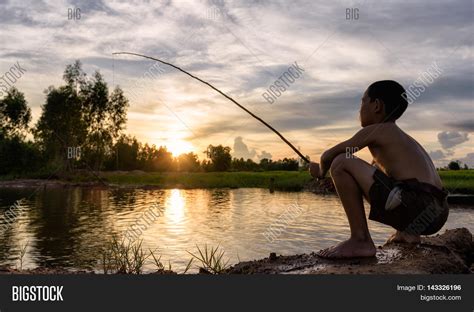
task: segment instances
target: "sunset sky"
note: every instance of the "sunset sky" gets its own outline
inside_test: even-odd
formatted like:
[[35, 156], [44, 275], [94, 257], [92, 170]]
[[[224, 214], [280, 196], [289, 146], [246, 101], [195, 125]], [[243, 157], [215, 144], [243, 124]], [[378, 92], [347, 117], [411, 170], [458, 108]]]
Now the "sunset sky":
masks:
[[[232, 103], [209, 88], [173, 69], [144, 59], [123, 55], [111, 56], [114, 51], [129, 51], [161, 58], [175, 64], [212, 83], [271, 124], [312, 159], [317, 159], [323, 150], [350, 136], [359, 129], [358, 112], [361, 95], [372, 81], [387, 79], [397, 80], [407, 88], [435, 63], [442, 72], [408, 108], [398, 124], [420, 142], [430, 153], [438, 166], [456, 158], [474, 167], [473, 59], [472, 55], [473, 13], [472, 1], [152, 1], [0, 1], [0, 41], [0, 76], [18, 61], [27, 71], [14, 85], [25, 94], [33, 114], [32, 127], [38, 118], [45, 100], [44, 89], [51, 85], [61, 86], [64, 67], [80, 58], [88, 75], [99, 69], [111, 87], [120, 84], [130, 101], [126, 131], [143, 142], [169, 146], [174, 153], [192, 151], [203, 157], [202, 152], [208, 144], [231, 146], [234, 156], [254, 159], [295, 157], [294, 153], [275, 135]], [[261, 95], [295, 62], [304, 70], [302, 77], [291, 84], [285, 92], [270, 105]], [[80, 20], [68, 19], [68, 9], [80, 8]], [[358, 19], [346, 19], [347, 8], [358, 8]], [[365, 151], [362, 158], [370, 159]]]

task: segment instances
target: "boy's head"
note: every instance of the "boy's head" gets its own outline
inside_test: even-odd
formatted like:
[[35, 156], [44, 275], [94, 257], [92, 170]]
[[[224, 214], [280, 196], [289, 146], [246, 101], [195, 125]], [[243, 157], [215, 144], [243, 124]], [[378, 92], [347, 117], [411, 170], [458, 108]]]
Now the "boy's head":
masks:
[[405, 90], [399, 83], [391, 80], [383, 80], [372, 83], [367, 89], [361, 100], [360, 115], [360, 119], [362, 127], [377, 123], [388, 122], [388, 121], [393, 122], [399, 118], [403, 114], [407, 107], [408, 103], [404, 96]]

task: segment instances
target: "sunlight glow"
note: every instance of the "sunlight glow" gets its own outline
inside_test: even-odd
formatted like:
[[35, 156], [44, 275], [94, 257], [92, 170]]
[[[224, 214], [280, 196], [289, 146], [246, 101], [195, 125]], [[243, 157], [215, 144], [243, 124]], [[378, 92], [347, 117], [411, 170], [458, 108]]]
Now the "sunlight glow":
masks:
[[180, 154], [192, 152], [193, 150], [193, 146], [191, 143], [181, 140], [177, 140], [173, 141], [168, 141], [164, 144], [167, 148], [167, 150], [171, 152], [175, 157], [179, 156]]
[[166, 217], [173, 223], [178, 223], [182, 222], [184, 216], [185, 200], [183, 195], [181, 194], [182, 190], [178, 189], [172, 189], [170, 194], [167, 198], [165, 203], [166, 209]]

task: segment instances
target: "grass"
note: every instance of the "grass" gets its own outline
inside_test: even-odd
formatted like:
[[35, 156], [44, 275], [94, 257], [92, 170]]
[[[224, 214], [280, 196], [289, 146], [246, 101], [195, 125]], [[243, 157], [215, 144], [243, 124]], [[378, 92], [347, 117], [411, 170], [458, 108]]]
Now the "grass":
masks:
[[19, 269], [20, 271], [23, 270], [24, 257], [26, 254], [26, 253], [28, 246], [28, 240], [25, 244], [20, 246], [18, 261], [19, 259]]
[[200, 272], [204, 272], [212, 274], [220, 274], [224, 272], [229, 266], [228, 264], [230, 259], [224, 260], [225, 251], [219, 248], [219, 246], [215, 247], [208, 247], [206, 244], [203, 249], [196, 245], [197, 253], [195, 254], [188, 251], [188, 252], [193, 258], [191, 259], [196, 259], [202, 264], [199, 266]]
[[455, 171], [451, 170], [442, 170], [438, 172], [443, 182], [444, 187], [450, 191], [451, 193], [455, 193], [474, 194], [474, 170], [459, 170]]
[[113, 236], [111, 241], [108, 242], [102, 253], [101, 262], [104, 274], [112, 273], [125, 274], [141, 274], [146, 260], [150, 257], [150, 253], [144, 253], [142, 246], [142, 240], [135, 243], [126, 242], [122, 239], [118, 238], [117, 236]]
[[[149, 185], [158, 186], [162, 188], [182, 188], [186, 189], [195, 188], [270, 188], [272, 177], [274, 181], [273, 186], [274, 190], [295, 191], [299, 191], [303, 189], [308, 182], [312, 179], [308, 172], [304, 171], [267, 171], [265, 172], [209, 172], [187, 173], [150, 173], [138, 172], [116, 173], [114, 172], [102, 173], [102, 175], [108, 182], [123, 185]], [[452, 193], [457, 193], [474, 194], [474, 170], [460, 170], [456, 171], [444, 170], [440, 170], [439, 173], [445, 187]]]
[[[161, 260], [161, 256], [157, 256], [151, 249], [146, 253], [142, 246], [142, 241], [129, 242], [115, 234], [106, 244], [102, 251], [99, 263], [101, 266], [104, 274], [142, 274], [145, 264], [149, 263], [148, 259], [151, 258], [157, 272], [172, 272], [171, 262], [168, 262], [168, 266], [166, 269]], [[206, 244], [203, 248], [196, 246], [197, 250], [196, 254], [187, 251], [192, 256], [182, 274], [187, 273], [195, 259], [201, 263], [197, 267], [200, 273], [217, 274], [223, 273], [229, 266], [229, 259], [224, 260], [225, 253], [219, 246], [215, 247], [208, 247]]]
[[[154, 251], [150, 250], [147, 253], [142, 246], [142, 240], [131, 242], [125, 240], [124, 238], [120, 238], [115, 234], [106, 244], [101, 253], [101, 257], [99, 261], [104, 274], [142, 274], [145, 265], [150, 262], [149, 259], [152, 258], [152, 262], [156, 268], [156, 272], [172, 272], [171, 262], [168, 262], [168, 265], [167, 269], [161, 261], [161, 256], [156, 256]], [[194, 259], [192, 257], [185, 269], [181, 274], [185, 274], [189, 269]]]
[[[203, 188], [270, 188], [272, 185], [274, 190], [289, 191], [301, 191], [312, 179], [308, 172], [304, 171], [276, 171], [254, 172], [204, 172], [186, 173], [174, 172], [166, 173], [134, 171], [126, 172], [122, 171], [116, 172], [101, 172], [100, 177], [104, 180], [109, 183], [127, 186], [152, 186], [162, 188], [180, 188], [184, 189]], [[444, 186], [452, 193], [457, 193], [474, 194], [474, 170], [460, 170], [456, 171], [446, 170], [440, 170], [439, 173], [442, 179]], [[97, 182], [97, 178], [90, 174], [78, 173], [66, 180], [74, 182]], [[12, 177], [2, 176], [0, 180], [7, 180], [12, 179]]]
[[134, 172], [119, 173], [113, 172], [104, 172], [100, 175], [110, 183], [122, 185], [147, 185], [158, 186], [162, 188], [181, 188], [185, 189], [200, 188], [270, 188], [273, 178], [273, 189], [280, 190], [297, 191], [302, 190], [311, 179], [310, 175], [306, 172], [290, 171], [269, 171], [267, 172], [207, 172], [185, 173], [156, 173]]

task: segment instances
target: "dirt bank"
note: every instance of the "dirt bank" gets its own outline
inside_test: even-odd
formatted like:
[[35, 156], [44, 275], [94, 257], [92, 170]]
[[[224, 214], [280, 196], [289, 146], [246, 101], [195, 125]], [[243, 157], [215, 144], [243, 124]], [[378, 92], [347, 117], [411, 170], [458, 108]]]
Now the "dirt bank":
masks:
[[[422, 243], [415, 245], [390, 243], [378, 248], [376, 257], [371, 259], [355, 260], [332, 260], [321, 259], [313, 253], [287, 256], [279, 256], [272, 254], [267, 258], [259, 260], [238, 263], [227, 270], [225, 274], [465, 274], [474, 273], [474, 245], [471, 232], [464, 228], [448, 230], [443, 234], [422, 239]], [[94, 271], [82, 270], [70, 270], [62, 268], [40, 268], [21, 270], [5, 267], [0, 267], [0, 275], [5, 274], [94, 274]], [[176, 272], [165, 270], [160, 270], [152, 274], [177, 274]]]
[[105, 188], [109, 186], [106, 182], [75, 182], [67, 181], [52, 179], [17, 179], [11, 180], [0, 181], [0, 188], [19, 188], [17, 189], [25, 188], [45, 188], [43, 189], [74, 187], [86, 187], [101, 188]]
[[331, 260], [321, 259], [315, 253], [287, 256], [277, 256], [273, 253], [267, 258], [260, 260], [239, 263], [230, 268], [227, 273], [232, 274], [450, 274], [473, 273], [474, 244], [472, 238], [472, 234], [465, 228], [448, 230], [441, 235], [423, 238], [422, 243], [415, 245], [393, 243], [378, 247], [376, 257], [371, 259], [353, 260]]

